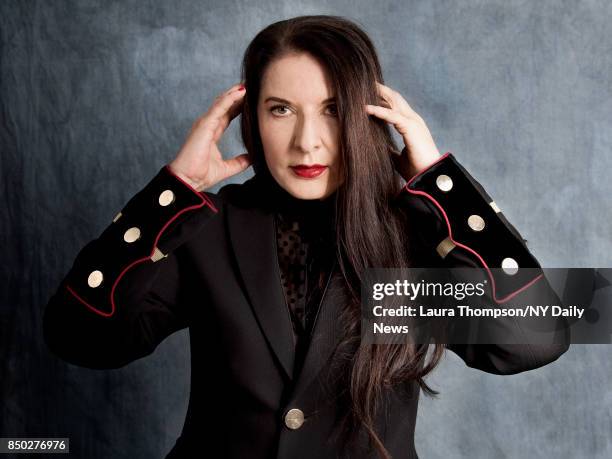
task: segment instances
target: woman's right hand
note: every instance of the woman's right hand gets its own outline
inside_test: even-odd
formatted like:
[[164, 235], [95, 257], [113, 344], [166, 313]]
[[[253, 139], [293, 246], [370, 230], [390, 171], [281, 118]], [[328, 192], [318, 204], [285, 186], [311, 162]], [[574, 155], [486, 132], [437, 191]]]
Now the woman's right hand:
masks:
[[207, 189], [229, 177], [246, 170], [251, 164], [248, 154], [244, 153], [229, 159], [225, 160], [218, 148], [217, 143], [233, 118], [240, 114], [246, 89], [240, 84], [236, 84], [224, 93], [218, 95], [208, 111], [194, 122], [186, 141], [177, 155], [168, 165], [171, 171], [199, 192]]

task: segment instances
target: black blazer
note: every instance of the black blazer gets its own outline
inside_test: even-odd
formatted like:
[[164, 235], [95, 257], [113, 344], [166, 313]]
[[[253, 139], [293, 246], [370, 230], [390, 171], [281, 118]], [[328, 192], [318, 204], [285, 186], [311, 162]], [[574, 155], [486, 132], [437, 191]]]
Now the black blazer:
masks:
[[[362, 450], [340, 451], [328, 442], [337, 415], [333, 392], [326, 391], [322, 382], [330, 380], [326, 364], [332, 353], [340, 325], [336, 319], [347, 293], [339, 277], [337, 263], [327, 282], [302, 370], [297, 380], [293, 376], [294, 355], [291, 320], [281, 287], [273, 217], [255, 177], [242, 184], [227, 184], [216, 193], [198, 192], [171, 172], [166, 164], [123, 208], [99, 237], [84, 246], [44, 311], [44, 337], [52, 352], [73, 364], [93, 368], [116, 368], [150, 354], [169, 334], [189, 326], [192, 364], [190, 404], [182, 434], [167, 458], [202, 457], [202, 448], [210, 453], [204, 457], [251, 458], [375, 458], [375, 453]], [[399, 193], [397, 202], [410, 216], [416, 256], [423, 266], [439, 264], [488, 268], [501, 266], [540, 267], [523, 240], [485, 191], [449, 152], [409, 182]], [[568, 336], [560, 334], [547, 345], [448, 345], [471, 367], [498, 374], [511, 374], [536, 368], [555, 360], [568, 349]], [[389, 391], [385, 401], [388, 422], [377, 420], [382, 440], [394, 459], [415, 458], [414, 435], [419, 393], [417, 385], [408, 381], [402, 391]], [[501, 296], [550, 287], [545, 278], [529, 279], [509, 276], [502, 283], [513, 291], [497, 292]], [[520, 324], [514, 319], [501, 319], [503, 333], [521, 333]]]

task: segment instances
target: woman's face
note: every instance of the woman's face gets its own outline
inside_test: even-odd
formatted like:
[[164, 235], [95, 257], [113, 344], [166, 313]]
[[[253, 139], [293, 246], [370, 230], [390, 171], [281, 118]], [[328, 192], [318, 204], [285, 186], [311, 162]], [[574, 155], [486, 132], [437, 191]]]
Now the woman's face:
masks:
[[[317, 60], [307, 53], [287, 55], [270, 62], [263, 75], [257, 107], [259, 128], [267, 166], [275, 180], [291, 195], [300, 199], [324, 199], [334, 192], [341, 183], [340, 177], [339, 127], [334, 96], [325, 68], [320, 65]], [[323, 166], [319, 168], [306, 168], [315, 165]]]

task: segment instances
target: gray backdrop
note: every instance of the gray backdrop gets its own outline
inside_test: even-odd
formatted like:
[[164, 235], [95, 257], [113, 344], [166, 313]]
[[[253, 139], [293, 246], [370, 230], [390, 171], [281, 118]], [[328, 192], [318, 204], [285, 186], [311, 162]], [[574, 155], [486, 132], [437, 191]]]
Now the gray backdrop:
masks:
[[[189, 355], [187, 331], [175, 334], [162, 343], [155, 354], [119, 370], [93, 371], [66, 364], [48, 353], [41, 338], [41, 315], [44, 305], [69, 268], [79, 249], [107, 226], [118, 210], [176, 154], [195, 118], [204, 112], [217, 94], [238, 81], [239, 62], [245, 47], [256, 32], [271, 22], [299, 14], [339, 14], [360, 22], [371, 35], [380, 53], [387, 84], [401, 92], [426, 121], [441, 151], [452, 151], [489, 192], [527, 240], [544, 267], [611, 267], [612, 119], [612, 7], [609, 1], [377, 1], [260, 1], [21, 1], [0, 1], [1, 67], [0, 141], [3, 203], [1, 207], [2, 271], [0, 347], [1, 395], [0, 436], [69, 436], [75, 458], [163, 458], [182, 428], [189, 393]], [[503, 378], [467, 368], [455, 354], [449, 354], [429, 382], [443, 392], [437, 401], [421, 397], [416, 443], [422, 458], [612, 457], [611, 364], [609, 345], [575, 345], [555, 363], [538, 370]], [[222, 143], [227, 156], [244, 152], [234, 125]], [[232, 180], [240, 182], [252, 175], [250, 170]]]

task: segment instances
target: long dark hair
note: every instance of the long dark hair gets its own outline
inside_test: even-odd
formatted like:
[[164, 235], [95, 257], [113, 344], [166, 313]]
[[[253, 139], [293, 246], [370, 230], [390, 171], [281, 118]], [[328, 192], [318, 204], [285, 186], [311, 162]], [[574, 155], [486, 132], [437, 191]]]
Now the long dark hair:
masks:
[[365, 104], [382, 105], [374, 81], [384, 82], [375, 47], [366, 33], [352, 21], [337, 16], [311, 15], [291, 18], [270, 25], [258, 33], [246, 49], [242, 64], [242, 79], [247, 87], [241, 120], [241, 134], [256, 174], [268, 174], [257, 119], [257, 105], [263, 72], [271, 61], [290, 53], [305, 52], [316, 58], [326, 68], [335, 92], [340, 128], [341, 170], [345, 181], [337, 190], [336, 238], [340, 271], [350, 294], [350, 300], [343, 308], [342, 317], [344, 332], [337, 349], [345, 350], [339, 354], [344, 360], [348, 408], [341, 424], [345, 432], [353, 433], [360, 427], [364, 427], [369, 439], [382, 457], [389, 458], [388, 453], [375, 430], [375, 419], [384, 389], [409, 381], [416, 381], [426, 394], [433, 396], [438, 394], [422, 380], [438, 363], [443, 353], [443, 345], [435, 344], [430, 359], [426, 361], [428, 345], [385, 344], [361, 345], [361, 300], [360, 285], [367, 267], [409, 267], [410, 260], [405, 218], [392, 204], [402, 184], [391, 159], [390, 151], [398, 151], [386, 122], [368, 116], [364, 109]]

